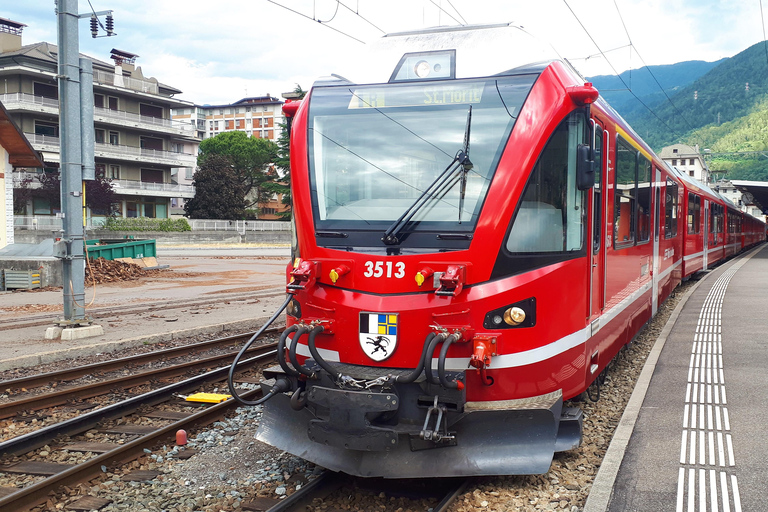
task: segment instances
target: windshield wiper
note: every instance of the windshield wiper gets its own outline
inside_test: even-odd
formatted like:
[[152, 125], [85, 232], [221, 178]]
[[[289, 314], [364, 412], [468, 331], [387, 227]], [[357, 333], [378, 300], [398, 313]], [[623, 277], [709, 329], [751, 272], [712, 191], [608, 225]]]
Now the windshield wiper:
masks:
[[[457, 152], [453, 159], [442, 173], [438, 176], [385, 232], [381, 240], [387, 245], [398, 245], [401, 241], [399, 236], [410, 221], [431, 199], [440, 199], [454, 186], [457, 181], [461, 182], [459, 210], [459, 224], [461, 220], [461, 210], [463, 206], [466, 188], [467, 173], [474, 167], [469, 158], [469, 141], [471, 121], [472, 106], [469, 107], [462, 149]], [[459, 177], [455, 176], [459, 169]]]

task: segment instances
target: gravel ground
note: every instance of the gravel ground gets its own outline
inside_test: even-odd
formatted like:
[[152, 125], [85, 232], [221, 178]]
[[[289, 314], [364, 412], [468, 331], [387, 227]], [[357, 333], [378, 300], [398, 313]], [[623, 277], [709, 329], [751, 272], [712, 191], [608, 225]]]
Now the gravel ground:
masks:
[[[130, 469], [158, 470], [161, 475], [149, 482], [127, 482], [122, 480], [124, 471], [104, 473], [100, 480], [71, 489], [56, 503], [50, 502], [34, 511], [60, 510], [83, 495], [99, 496], [112, 501], [102, 511], [124, 511], [211, 512], [240, 510], [244, 504], [257, 498], [278, 500], [293, 492], [323, 471], [310, 463], [258, 442], [254, 439], [260, 416], [260, 407], [238, 409], [235, 415], [199, 433], [191, 433], [187, 447], [161, 446], [130, 465]], [[617, 357], [607, 372], [598, 402], [586, 401], [576, 404], [584, 410], [583, 444], [579, 449], [556, 455], [549, 472], [545, 475], [485, 478], [480, 479], [453, 504], [451, 512], [560, 510], [578, 512], [582, 510], [600, 464], [650, 349], [680, 298], [693, 283], [689, 282], [678, 288], [662, 307], [659, 313]], [[346, 490], [329, 496], [323, 503], [309, 508], [318, 511], [359, 510], [363, 511], [404, 512], [410, 509], [398, 500], [388, 496], [354, 494]], [[197, 452], [189, 459], [180, 459], [178, 454], [192, 448]]]

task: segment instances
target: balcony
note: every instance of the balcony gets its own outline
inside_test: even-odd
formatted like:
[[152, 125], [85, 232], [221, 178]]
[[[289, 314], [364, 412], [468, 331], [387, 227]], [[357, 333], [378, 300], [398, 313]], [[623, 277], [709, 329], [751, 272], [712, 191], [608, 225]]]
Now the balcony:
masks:
[[24, 93], [8, 93], [6, 94], [0, 94], [0, 100], [7, 110], [12, 111], [22, 110], [23, 111], [58, 115], [59, 111], [59, 104], [58, 100], [40, 96]]
[[151, 131], [159, 132], [174, 135], [179, 135], [196, 137], [196, 128], [193, 124], [167, 119], [151, 117], [122, 111], [118, 111], [105, 108], [94, 107], [94, 121]]
[[[143, 163], [149, 163], [177, 167], [196, 167], [196, 156], [191, 154], [161, 150], [145, 149], [137, 147], [99, 143], [95, 143], [95, 157]], [[24, 133], [36, 151], [60, 153], [60, 142], [58, 137], [54, 137], [28, 133]]]
[[[114, 192], [121, 195], [148, 196], [172, 198], [193, 198], [195, 194], [194, 186], [168, 183], [153, 183], [129, 180], [112, 180], [112, 185]], [[19, 172], [13, 172], [13, 182], [14, 188], [20, 188], [22, 182], [27, 178], [32, 178], [27, 187], [32, 189], [36, 189], [42, 186], [37, 177], [39, 173]]]
[[195, 194], [195, 188], [191, 185], [183, 185], [167, 183], [152, 183], [128, 180], [112, 180], [113, 190], [117, 193], [123, 195], [137, 195], [161, 197], [176, 198], [193, 198]]
[[125, 88], [140, 92], [151, 94], [159, 95], [158, 83], [144, 80], [136, 79], [98, 70], [94, 70], [94, 84], [106, 85]]
[[[147, 116], [121, 111], [110, 110], [106, 108], [94, 107], [94, 121], [120, 126], [127, 127], [173, 135], [196, 137], [196, 127], [191, 123]], [[8, 94], [0, 94], [0, 102], [10, 111], [19, 111], [42, 113], [59, 116], [59, 104], [58, 100], [25, 93], [10, 93]]]

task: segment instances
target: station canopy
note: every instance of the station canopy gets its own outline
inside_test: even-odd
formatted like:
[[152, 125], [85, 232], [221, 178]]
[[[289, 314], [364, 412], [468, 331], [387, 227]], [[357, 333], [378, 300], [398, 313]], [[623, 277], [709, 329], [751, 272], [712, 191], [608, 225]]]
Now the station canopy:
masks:
[[762, 211], [764, 215], [768, 215], [768, 182], [764, 181], [756, 181], [732, 180], [731, 182], [744, 196], [743, 200], [745, 204], [751, 204], [757, 207]]

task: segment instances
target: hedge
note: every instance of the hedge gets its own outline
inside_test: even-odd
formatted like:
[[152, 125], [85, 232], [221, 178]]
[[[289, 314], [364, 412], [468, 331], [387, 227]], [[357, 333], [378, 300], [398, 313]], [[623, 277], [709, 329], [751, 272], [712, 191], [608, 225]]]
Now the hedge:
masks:
[[191, 231], [191, 228], [187, 220], [183, 218], [175, 219], [159, 219], [142, 217], [138, 218], [109, 217], [103, 227], [108, 230], [113, 231], [147, 231], [170, 232], [178, 232]]

